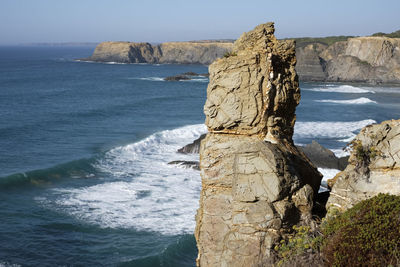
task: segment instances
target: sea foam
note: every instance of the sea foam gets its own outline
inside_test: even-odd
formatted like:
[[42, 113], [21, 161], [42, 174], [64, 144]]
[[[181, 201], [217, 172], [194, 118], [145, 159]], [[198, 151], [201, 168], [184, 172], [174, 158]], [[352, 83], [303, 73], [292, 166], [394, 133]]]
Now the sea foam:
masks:
[[323, 178], [321, 182], [321, 186], [319, 192], [321, 192], [328, 191], [328, 187], [327, 182], [328, 180], [334, 178], [336, 174], [337, 174], [341, 171], [336, 169], [318, 168], [318, 170], [323, 176]]
[[97, 185], [79, 188], [58, 188], [53, 190], [54, 198], [37, 199], [47, 206], [51, 206], [57, 210], [68, 213], [80, 220], [106, 228], [131, 228], [141, 231], [153, 231], [168, 235], [187, 233], [193, 233], [195, 225], [194, 216], [198, 207], [198, 200], [201, 188], [201, 182], [199, 172], [192, 169], [186, 169], [166, 164], [171, 160], [198, 160], [198, 155], [189, 155], [179, 154], [175, 151], [185, 144], [190, 143], [207, 130], [204, 125], [193, 125], [172, 130], [168, 130], [156, 133], [139, 142], [125, 146], [115, 148], [106, 153], [103, 158], [95, 164], [96, 168], [110, 177], [114, 177], [114, 181], [102, 183]]
[[348, 142], [346, 140], [352, 139], [356, 136], [355, 132], [368, 125], [377, 122], [371, 119], [366, 120], [345, 122], [296, 122], [294, 132], [294, 138], [331, 138], [338, 139], [344, 142]]
[[360, 98], [348, 100], [333, 100], [329, 99], [325, 100], [314, 100], [317, 102], [327, 103], [342, 104], [357, 104], [355, 105], [364, 104], [369, 104], [374, 103], [372, 104], [377, 104], [377, 102], [365, 97], [362, 97]]
[[[51, 190], [51, 196], [35, 199], [47, 207], [71, 215], [83, 222], [93, 224], [103, 228], [120, 228], [156, 232], [167, 235], [173, 235], [187, 233], [193, 233], [195, 226], [195, 214], [198, 207], [201, 184], [201, 179], [198, 171], [182, 168], [172, 165], [168, 165], [168, 161], [179, 160], [198, 160], [198, 155], [188, 155], [176, 153], [177, 149], [186, 144], [190, 143], [206, 131], [206, 127], [202, 124], [158, 132], [138, 142], [124, 146], [117, 147], [105, 153], [93, 166], [106, 178], [95, 185], [77, 188], [56, 188]], [[356, 130], [375, 121], [369, 120], [355, 122], [296, 122], [295, 135], [311, 135], [317, 137], [325, 136], [342, 138], [351, 135]], [[330, 174], [325, 176], [331, 178]]]
[[338, 86], [328, 85], [330, 86], [311, 88], [302, 88], [302, 90], [312, 91], [321, 92], [343, 93], [374, 93], [374, 91], [366, 89], [367, 88], [362, 88], [349, 85], [342, 85]]

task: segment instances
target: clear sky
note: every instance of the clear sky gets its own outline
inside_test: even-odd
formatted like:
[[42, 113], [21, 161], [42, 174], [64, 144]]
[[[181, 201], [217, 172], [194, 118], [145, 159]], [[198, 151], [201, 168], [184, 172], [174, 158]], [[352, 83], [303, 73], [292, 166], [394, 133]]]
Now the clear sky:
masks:
[[260, 23], [275, 21], [277, 38], [293, 37], [343, 35], [369, 35], [376, 32], [391, 32], [400, 29], [400, 0], [272, 0], [163, 0], [39, 0], [0, 0], [0, 44], [9, 44], [39, 42], [97, 42], [110, 40], [115, 41], [140, 41], [155, 42], [209, 39], [238, 38], [240, 34], [253, 28]]

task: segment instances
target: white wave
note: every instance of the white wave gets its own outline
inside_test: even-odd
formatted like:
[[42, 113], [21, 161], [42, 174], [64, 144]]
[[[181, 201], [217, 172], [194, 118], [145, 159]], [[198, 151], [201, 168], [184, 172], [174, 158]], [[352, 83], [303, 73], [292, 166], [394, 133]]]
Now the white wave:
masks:
[[330, 85], [325, 87], [307, 88], [302, 88], [302, 90], [315, 91], [320, 92], [324, 92], [343, 93], [374, 93], [374, 91], [364, 88], [357, 87], [349, 85], [345, 85], [335, 86]]
[[83, 221], [98, 225], [105, 228], [132, 228], [145, 231], [154, 231], [169, 235], [188, 233], [193, 233], [195, 226], [195, 214], [198, 207], [201, 187], [201, 181], [199, 172], [192, 169], [185, 169], [166, 164], [173, 160], [198, 160], [198, 155], [187, 155], [176, 153], [177, 149], [193, 141], [201, 134], [206, 132], [206, 127], [202, 125], [193, 125], [172, 130], [168, 130], [156, 133], [139, 142], [125, 146], [115, 148], [106, 153], [103, 159], [98, 161], [95, 167], [112, 177], [120, 178], [119, 180], [82, 188], [63, 188], [53, 189], [53, 198], [35, 199], [46, 205], [67, 213]]
[[350, 155], [349, 151], [346, 151], [342, 149], [331, 149], [331, 150], [335, 155], [335, 156], [339, 158], [343, 157], [348, 156]]
[[334, 177], [341, 171], [336, 169], [318, 168], [318, 170], [323, 176], [323, 178], [321, 182], [321, 186], [319, 192], [323, 192], [328, 190], [327, 180], [334, 178]]
[[114, 65], [112, 64], [125, 65], [129, 63], [117, 62], [101, 62], [105, 64], [109, 64]]
[[400, 87], [374, 87], [374, 91], [377, 93], [385, 93], [396, 94], [400, 94]]
[[154, 81], [165, 81], [164, 78], [160, 77], [143, 77], [141, 78], [128, 78], [131, 79], [137, 79], [141, 80]]
[[184, 82], [201, 82], [208, 83], [209, 81], [209, 79], [205, 78], [193, 78], [189, 80], [181, 80]]
[[[130, 79], [136, 79], [150, 81], [165, 81], [163, 77], [142, 77], [138, 78], [136, 77], [134, 78], [127, 78]], [[191, 78], [193, 79], [185, 80], [179, 80], [179, 82], [200, 82], [207, 83], [209, 81], [208, 78]]]
[[377, 102], [370, 99], [368, 98], [362, 97], [360, 98], [348, 100], [314, 100], [317, 102], [329, 103], [342, 104], [368, 104], [372, 103], [377, 104]]
[[342, 140], [344, 139], [348, 139], [352, 140], [356, 135], [356, 132], [363, 128], [364, 126], [377, 122], [371, 119], [366, 119], [368, 120], [345, 122], [296, 122], [294, 132], [294, 138], [333, 138]]
[[22, 265], [17, 264], [7, 263], [9, 262], [0, 261], [0, 267], [19, 267]]

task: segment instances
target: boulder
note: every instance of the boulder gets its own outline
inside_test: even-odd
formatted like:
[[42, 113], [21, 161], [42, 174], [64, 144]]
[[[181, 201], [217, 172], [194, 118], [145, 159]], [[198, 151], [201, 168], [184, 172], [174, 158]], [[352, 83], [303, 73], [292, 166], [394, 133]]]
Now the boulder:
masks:
[[317, 141], [313, 140], [312, 143], [302, 147], [299, 147], [315, 166], [322, 168], [336, 169], [340, 170], [344, 170], [347, 164], [348, 157], [337, 158], [335, 154], [330, 150], [320, 145]]
[[263, 263], [269, 258], [274, 246], [294, 224], [312, 224], [311, 215], [313, 200], [317, 193], [320, 185], [321, 175], [304, 154], [294, 146], [292, 138], [295, 119], [295, 109], [300, 99], [300, 91], [295, 66], [295, 46], [293, 41], [279, 41], [275, 38], [273, 22], [257, 26], [254, 30], [244, 34], [235, 42], [233, 52], [221, 59], [217, 60], [209, 66], [210, 80], [207, 90], [207, 98], [204, 110], [208, 132], [200, 147], [200, 164], [202, 183], [199, 208], [197, 213], [195, 234], [198, 250], [197, 266], [255, 266]]
[[195, 154], [199, 153], [200, 149], [200, 144], [202, 140], [206, 137], [206, 134], [202, 134], [199, 138], [195, 140], [190, 144], [186, 145], [178, 150], [179, 153], [188, 153]]
[[390, 121], [385, 121], [380, 124], [369, 125], [362, 129], [351, 144], [351, 152], [348, 165], [345, 170], [341, 172], [329, 183], [331, 187], [331, 192], [327, 204], [328, 211], [334, 208], [345, 210], [351, 207], [355, 204], [361, 201], [374, 196], [380, 193], [386, 193], [400, 195], [400, 120], [392, 120]]

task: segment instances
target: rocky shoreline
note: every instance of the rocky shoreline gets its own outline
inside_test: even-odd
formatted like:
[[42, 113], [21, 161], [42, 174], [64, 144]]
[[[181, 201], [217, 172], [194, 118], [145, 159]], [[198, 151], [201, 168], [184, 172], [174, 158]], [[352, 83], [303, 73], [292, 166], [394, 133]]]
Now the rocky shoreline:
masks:
[[[215, 61], [209, 68], [210, 74], [204, 111], [208, 133], [178, 151], [182, 153], [200, 153], [199, 167], [202, 181], [199, 208], [197, 212], [195, 236], [198, 249], [197, 266], [365, 266], [396, 266], [400, 264], [400, 251], [391, 245], [400, 243], [400, 232], [398, 232], [400, 205], [400, 120], [392, 120], [364, 127], [349, 145], [350, 157], [338, 159], [333, 153], [315, 142], [300, 148], [294, 146], [293, 138], [296, 108], [300, 101], [300, 90], [295, 67], [296, 60], [294, 41], [278, 41], [274, 35], [274, 23], [265, 23], [242, 35], [235, 43], [231, 55]], [[322, 176], [315, 167], [342, 169], [328, 184], [332, 191], [319, 193]], [[196, 162], [174, 162], [181, 165], [197, 166]]]
[[[316, 167], [321, 168], [337, 169], [343, 171], [346, 167], [348, 163], [349, 156], [342, 157], [338, 158], [332, 151], [324, 147], [314, 140], [312, 143], [305, 146], [297, 146], [310, 160]], [[200, 150], [200, 146], [201, 142], [206, 137], [205, 133], [191, 143], [177, 150], [178, 153], [189, 154], [198, 154]], [[167, 164], [182, 166], [186, 168], [192, 168], [198, 170], [200, 170], [198, 161], [172, 161]]]
[[[379, 36], [359, 37], [349, 38], [345, 41], [339, 41], [329, 45], [320, 42], [300, 43], [296, 48], [297, 63], [296, 68], [300, 81], [335, 82], [346, 82], [376, 84], [400, 84], [400, 38], [392, 38]], [[218, 58], [226, 57], [233, 48], [233, 42], [224, 40], [223, 41], [193, 42], [173, 42], [154, 45], [147, 43], [123, 42], [103, 42], [97, 46], [92, 56], [79, 60], [83, 61], [127, 63], [141, 63], [162, 64], [166, 63], [179, 64], [200, 64], [209, 65]]]

